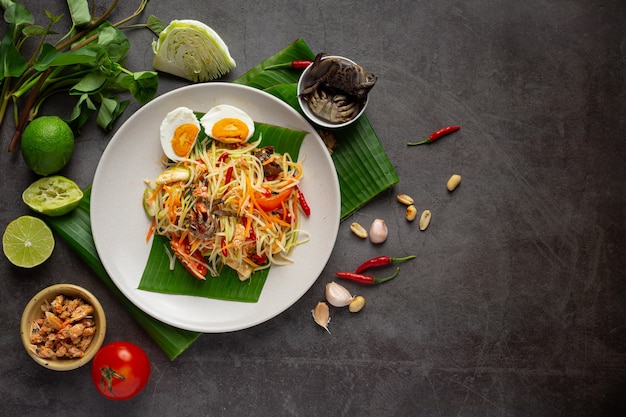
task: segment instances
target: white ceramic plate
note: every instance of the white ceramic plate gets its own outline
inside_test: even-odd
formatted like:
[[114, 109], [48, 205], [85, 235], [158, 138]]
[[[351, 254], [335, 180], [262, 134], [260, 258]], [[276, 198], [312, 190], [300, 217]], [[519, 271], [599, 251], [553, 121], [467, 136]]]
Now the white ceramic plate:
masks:
[[[91, 225], [96, 248], [106, 270], [119, 289], [138, 307], [150, 315], [166, 323], [183, 329], [211, 333], [234, 331], [251, 327], [271, 319], [291, 306], [313, 285], [327, 263], [337, 237], [340, 215], [340, 192], [335, 168], [322, 140], [311, 125], [297, 112], [284, 102], [257, 89], [235, 84], [214, 82], [183, 87], [160, 96], [144, 106], [127, 120], [114, 135], [104, 152], [95, 173], [91, 198]], [[143, 210], [141, 199], [146, 179], [153, 180], [161, 171], [162, 150], [159, 139], [159, 125], [167, 113], [176, 107], [185, 106], [204, 113], [217, 104], [231, 104], [244, 110], [256, 121], [309, 132], [303, 142], [299, 155], [305, 171], [301, 187], [311, 207], [311, 216], [302, 220], [301, 227], [311, 233], [310, 241], [292, 250], [293, 265], [272, 267], [258, 303], [235, 302], [195, 297], [155, 293], [137, 289], [152, 245], [144, 240], [150, 223]]]

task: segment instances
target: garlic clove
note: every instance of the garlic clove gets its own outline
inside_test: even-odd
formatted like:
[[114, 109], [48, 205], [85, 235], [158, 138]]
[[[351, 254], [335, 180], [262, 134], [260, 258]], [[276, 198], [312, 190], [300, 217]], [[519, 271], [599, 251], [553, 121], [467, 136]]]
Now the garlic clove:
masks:
[[312, 311], [312, 314], [315, 322], [329, 333], [328, 325], [330, 321], [330, 313], [328, 305], [324, 302], [320, 300]]
[[326, 285], [325, 293], [327, 301], [334, 307], [344, 307], [350, 304], [354, 297], [346, 288], [339, 284], [333, 281]]
[[370, 241], [375, 244], [382, 243], [387, 239], [388, 233], [388, 228], [385, 221], [382, 219], [375, 219], [372, 223], [369, 231]]

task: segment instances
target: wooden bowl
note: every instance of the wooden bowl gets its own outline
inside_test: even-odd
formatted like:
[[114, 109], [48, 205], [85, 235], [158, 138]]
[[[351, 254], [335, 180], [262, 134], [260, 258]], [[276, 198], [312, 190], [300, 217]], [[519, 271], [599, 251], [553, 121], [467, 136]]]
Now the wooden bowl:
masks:
[[[89, 291], [81, 287], [71, 284], [57, 284], [43, 289], [30, 300], [24, 309], [21, 320], [21, 338], [27, 353], [37, 363], [46, 368], [58, 371], [69, 371], [83, 366], [93, 358], [104, 342], [106, 331], [106, 320], [103, 308], [97, 298]], [[95, 331], [93, 338], [81, 358], [58, 358], [54, 356], [46, 358], [37, 354], [37, 346], [31, 342], [34, 321], [43, 317], [42, 306], [51, 303], [58, 295], [62, 295], [67, 299], [79, 299], [93, 307], [93, 312], [89, 314], [95, 323]]]

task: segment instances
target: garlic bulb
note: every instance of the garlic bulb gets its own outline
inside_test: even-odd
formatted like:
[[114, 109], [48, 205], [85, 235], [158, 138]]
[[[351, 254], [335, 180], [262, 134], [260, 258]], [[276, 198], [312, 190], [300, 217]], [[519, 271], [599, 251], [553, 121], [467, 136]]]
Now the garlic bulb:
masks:
[[350, 304], [350, 303], [354, 297], [352, 295], [346, 288], [334, 282], [327, 283], [325, 293], [327, 301], [334, 307], [344, 307]]
[[329, 333], [328, 325], [330, 321], [330, 316], [329, 309], [328, 305], [324, 302], [320, 300], [312, 311], [312, 313], [314, 320], [318, 325], [322, 327]]
[[387, 239], [388, 231], [388, 227], [383, 219], [375, 219], [372, 223], [370, 227], [369, 235], [370, 237], [370, 241], [375, 244], [382, 243]]

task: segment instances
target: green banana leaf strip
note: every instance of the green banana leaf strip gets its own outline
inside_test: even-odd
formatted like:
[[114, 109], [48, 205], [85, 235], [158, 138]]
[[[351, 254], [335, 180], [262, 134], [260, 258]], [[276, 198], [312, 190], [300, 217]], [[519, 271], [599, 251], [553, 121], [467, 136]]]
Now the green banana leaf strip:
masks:
[[84, 196], [79, 206], [74, 210], [66, 215], [58, 217], [45, 217], [45, 221], [55, 232], [58, 236], [62, 237], [79, 256], [88, 265], [131, 315], [161, 348], [170, 360], [174, 360], [184, 351], [199, 337], [201, 333], [183, 330], [164, 323], [148, 315], [137, 307], [121, 292], [108, 275], [99, 258], [92, 236], [90, 218], [90, 188], [84, 191]]
[[[269, 268], [253, 273], [249, 280], [240, 281], [236, 272], [227, 266], [222, 269], [219, 277], [208, 277], [203, 281], [195, 279], [188, 273], [178, 260], [175, 262], [174, 269], [170, 271], [170, 262], [165, 248], [171, 251], [168, 238], [156, 235], [153, 240], [146, 267], [142, 275], [138, 288], [142, 290], [165, 293], [187, 295], [241, 302], [257, 302], [261, 293], [269, 272]], [[255, 133], [251, 140], [256, 140], [261, 137], [260, 146], [272, 145], [278, 153], [289, 153], [293, 158], [297, 159], [302, 142], [307, 133], [302, 131], [294, 130], [255, 122]]]
[[[399, 179], [395, 170], [387, 156], [377, 135], [366, 116], [362, 115], [355, 123], [347, 127], [331, 130], [337, 142], [337, 147], [331, 155], [338, 175], [341, 197], [341, 220], [344, 220], [381, 192], [398, 183]], [[297, 84], [301, 71], [288, 68], [263, 70], [267, 66], [304, 59], [312, 60], [315, 55], [302, 39], [298, 39], [289, 46], [270, 57], [233, 82], [243, 84], [263, 90], [283, 100], [303, 115], [297, 100]]]

